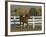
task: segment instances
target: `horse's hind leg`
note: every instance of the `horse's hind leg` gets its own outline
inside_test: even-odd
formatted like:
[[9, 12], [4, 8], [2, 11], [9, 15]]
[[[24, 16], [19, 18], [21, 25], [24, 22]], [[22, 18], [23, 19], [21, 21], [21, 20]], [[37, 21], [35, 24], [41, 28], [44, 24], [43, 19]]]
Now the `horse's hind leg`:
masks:
[[28, 22], [26, 22], [26, 27], [28, 27]]

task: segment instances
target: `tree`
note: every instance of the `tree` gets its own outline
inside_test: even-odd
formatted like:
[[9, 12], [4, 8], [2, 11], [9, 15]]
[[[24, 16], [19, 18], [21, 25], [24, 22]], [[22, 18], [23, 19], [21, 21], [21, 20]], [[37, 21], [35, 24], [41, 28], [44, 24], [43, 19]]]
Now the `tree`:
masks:
[[30, 15], [32, 16], [36, 16], [37, 14], [37, 12], [35, 8], [31, 8], [30, 11]]

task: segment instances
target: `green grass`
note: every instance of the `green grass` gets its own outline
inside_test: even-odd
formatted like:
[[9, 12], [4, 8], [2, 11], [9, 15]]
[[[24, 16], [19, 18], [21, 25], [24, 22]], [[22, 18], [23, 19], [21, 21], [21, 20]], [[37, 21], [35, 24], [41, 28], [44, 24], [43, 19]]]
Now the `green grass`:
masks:
[[25, 27], [19, 27], [21, 26], [16, 27], [12, 28], [14, 27], [11, 27], [11, 32], [15, 32], [26, 31], [37, 31], [42, 30], [42, 26], [40, 25], [36, 25], [34, 29], [33, 30], [33, 25], [29, 25]]

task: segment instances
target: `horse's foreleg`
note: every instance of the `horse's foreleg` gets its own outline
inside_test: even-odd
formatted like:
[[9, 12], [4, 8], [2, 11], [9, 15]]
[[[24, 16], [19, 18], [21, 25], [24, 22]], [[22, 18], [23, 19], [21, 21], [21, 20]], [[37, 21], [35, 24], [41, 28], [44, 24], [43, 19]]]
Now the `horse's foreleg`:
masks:
[[24, 27], [24, 23], [23, 21], [22, 28]]
[[21, 22], [21, 27], [23, 27], [23, 22]]

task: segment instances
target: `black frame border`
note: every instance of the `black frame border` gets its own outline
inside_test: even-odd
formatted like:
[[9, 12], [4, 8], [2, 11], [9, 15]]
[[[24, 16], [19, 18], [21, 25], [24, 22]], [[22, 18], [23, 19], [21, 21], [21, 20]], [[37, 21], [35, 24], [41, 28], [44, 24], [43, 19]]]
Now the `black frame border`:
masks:
[[[5, 1], [5, 36], [20, 36], [31, 35], [38, 35], [45, 34], [45, 3], [39, 2], [31, 2], [19, 1]], [[8, 35], [8, 2], [16, 2], [27, 3], [31, 3], [40, 4], [44, 4], [44, 33], [40, 33], [30, 34], [25, 34], [13, 35]]]

